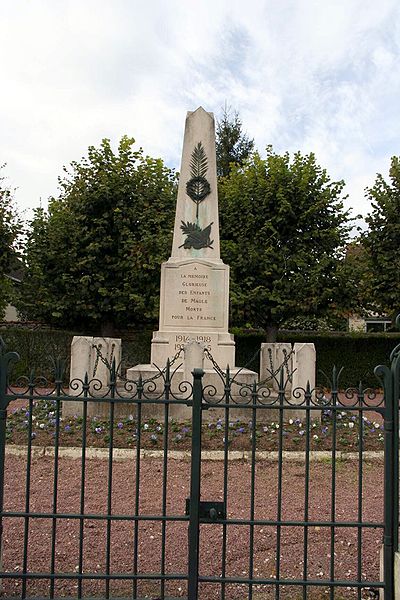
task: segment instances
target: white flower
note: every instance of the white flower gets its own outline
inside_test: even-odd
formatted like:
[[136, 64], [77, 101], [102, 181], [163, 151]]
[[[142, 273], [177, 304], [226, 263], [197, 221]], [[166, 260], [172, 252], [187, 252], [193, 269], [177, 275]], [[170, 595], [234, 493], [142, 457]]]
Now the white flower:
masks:
[[292, 425], [293, 423], [293, 419], [289, 419], [289, 424]]
[[146, 430], [150, 427], [149, 426], [146, 422], [143, 426], [143, 429]]
[[314, 440], [318, 440], [319, 439], [318, 435], [314, 434], [313, 437]]
[[354, 426], [354, 422], [349, 422], [348, 426], [351, 430]]
[[44, 423], [40, 423], [39, 426], [39, 428], [44, 429], [45, 428], [45, 424]]
[[375, 422], [373, 424], [374, 428], [379, 429], [379, 423]]

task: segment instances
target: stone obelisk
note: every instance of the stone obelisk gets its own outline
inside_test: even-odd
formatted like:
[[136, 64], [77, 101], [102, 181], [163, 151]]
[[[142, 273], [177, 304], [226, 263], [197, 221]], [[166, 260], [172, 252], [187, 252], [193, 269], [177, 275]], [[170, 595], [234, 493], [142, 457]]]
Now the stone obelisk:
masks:
[[[156, 365], [162, 370], [168, 358], [172, 359], [183, 346], [192, 340], [198, 341], [208, 349], [215, 360], [224, 370], [228, 364], [234, 372], [235, 358], [235, 345], [233, 337], [228, 331], [229, 291], [229, 267], [221, 261], [220, 251], [214, 117], [201, 107], [193, 112], [188, 112], [186, 120], [171, 258], [161, 266], [161, 280], [159, 330], [153, 333], [151, 352], [151, 365], [138, 365], [128, 370], [128, 378], [137, 378], [139, 372], [145, 378], [154, 375]], [[213, 366], [206, 357], [204, 364], [206, 372]], [[253, 372], [246, 371], [247, 375], [256, 376]]]

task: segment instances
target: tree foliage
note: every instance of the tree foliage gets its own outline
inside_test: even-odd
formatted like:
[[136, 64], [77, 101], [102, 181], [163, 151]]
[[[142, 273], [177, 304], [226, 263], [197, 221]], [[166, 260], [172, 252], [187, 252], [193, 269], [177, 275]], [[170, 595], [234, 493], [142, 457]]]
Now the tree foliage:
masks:
[[233, 322], [266, 328], [272, 339], [280, 325], [289, 319], [307, 315], [322, 316], [331, 311], [339, 311], [341, 307], [340, 283], [338, 259], [344, 253], [349, 231], [349, 214], [343, 207], [343, 181], [331, 182], [327, 172], [318, 165], [313, 154], [302, 156], [298, 151], [291, 160], [289, 154], [277, 155], [269, 146], [265, 160], [255, 153], [244, 167], [234, 167], [229, 177], [222, 179], [220, 186], [221, 241], [223, 260], [231, 266], [231, 305]]
[[89, 147], [88, 156], [64, 169], [64, 176], [59, 179], [60, 196], [50, 199], [48, 211], [37, 210], [31, 224], [28, 238], [26, 256], [29, 272], [24, 282], [19, 308], [31, 319], [43, 320], [57, 326], [102, 330], [103, 334], [112, 334], [114, 328], [129, 325], [153, 324], [158, 314], [160, 263], [169, 256], [175, 206], [175, 176], [160, 160], [144, 156], [142, 149], [133, 150], [134, 140], [123, 136], [119, 144], [118, 152], [114, 153], [108, 140], [103, 140], [99, 148]]
[[237, 111], [232, 114], [230, 108], [225, 107], [223, 111], [221, 119], [217, 121], [216, 138], [216, 146], [217, 172], [218, 176], [228, 176], [231, 170], [233, 164], [242, 165], [252, 152], [254, 148], [254, 140], [249, 138], [243, 131], [242, 126], [242, 122]]
[[339, 274], [342, 280], [341, 295], [341, 299], [343, 306], [347, 307], [348, 314], [356, 314], [363, 317], [370, 315], [370, 312], [376, 310], [376, 296], [374, 290], [374, 282], [371, 273], [371, 268], [369, 256], [363, 241], [363, 236], [359, 236], [351, 241], [347, 246], [345, 254], [339, 265]]
[[381, 174], [377, 175], [374, 186], [366, 190], [366, 197], [372, 202], [372, 210], [366, 219], [369, 228], [364, 237], [363, 243], [367, 251], [370, 263], [371, 277], [373, 281], [376, 309], [383, 313], [390, 314], [395, 317], [400, 310], [400, 257], [398, 251], [400, 244], [400, 157], [392, 156], [389, 174], [389, 182], [385, 180]]
[[[19, 249], [20, 234], [22, 233], [22, 223], [14, 204], [13, 192], [6, 183], [6, 178], [0, 173], [0, 321], [4, 314], [5, 307], [11, 299], [13, 289], [11, 280], [8, 276], [13, 267], [14, 262]], [[3, 169], [5, 165], [1, 165], [0, 169]]]

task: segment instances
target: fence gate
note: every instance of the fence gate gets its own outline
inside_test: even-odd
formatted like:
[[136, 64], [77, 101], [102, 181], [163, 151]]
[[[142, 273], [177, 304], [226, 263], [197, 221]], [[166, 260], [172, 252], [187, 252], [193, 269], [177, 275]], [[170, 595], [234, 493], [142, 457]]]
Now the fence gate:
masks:
[[89, 375], [65, 384], [61, 362], [57, 362], [52, 382], [36, 376], [13, 378], [12, 367], [19, 357], [0, 346], [0, 506], [2, 542], [2, 592], [5, 597], [35, 598], [88, 597], [208, 600], [233, 600], [374, 598], [383, 590], [386, 600], [394, 599], [394, 553], [398, 546], [398, 447], [399, 347], [392, 352], [390, 367], [377, 367], [376, 372], [385, 386], [384, 396], [359, 384], [356, 388], [340, 391], [340, 373], [335, 368], [325, 388], [291, 390], [287, 366], [260, 383], [246, 382], [215, 365], [215, 373], [204, 382], [202, 369], [194, 369], [192, 382], [183, 382], [178, 356], [153, 380], [124, 381], [114, 363], [110, 367], [110, 381], [106, 389]]

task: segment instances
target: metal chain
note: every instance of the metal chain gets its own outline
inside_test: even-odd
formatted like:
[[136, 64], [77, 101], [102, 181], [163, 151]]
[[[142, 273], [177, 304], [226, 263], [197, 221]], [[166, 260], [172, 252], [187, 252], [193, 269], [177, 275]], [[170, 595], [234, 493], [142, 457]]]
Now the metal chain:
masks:
[[[167, 369], [167, 365], [165, 367], [152, 377], [142, 381], [143, 385], [144, 384], [151, 382], [163, 376]], [[184, 348], [180, 348], [180, 349], [169, 362], [170, 369], [173, 365], [178, 359], [182, 353]], [[136, 383], [136, 380], [129, 379], [122, 376], [121, 374], [117, 373], [117, 377], [122, 381], [132, 383]]]
[[217, 373], [223, 378], [225, 377], [225, 373], [218, 364], [215, 360], [214, 358], [207, 348], [204, 348], [204, 353], [206, 357], [207, 358], [208, 358], [213, 365]]
[[[257, 350], [245, 365], [239, 369], [237, 373], [229, 380], [229, 384], [243, 385], [243, 383], [235, 381], [235, 378], [239, 375], [241, 371], [247, 368], [254, 360], [259, 354], [261, 350]], [[216, 372], [221, 376], [219, 377], [225, 378], [226, 374], [217, 363], [212, 355], [205, 347], [204, 352], [206, 356], [212, 363]]]
[[276, 377], [279, 373], [283, 366], [286, 371], [287, 376], [287, 380], [291, 382], [294, 371], [295, 370], [289, 371], [289, 359], [295, 354], [293, 349], [288, 353], [286, 349], [283, 349], [284, 360], [280, 366], [275, 370], [274, 369], [272, 358], [272, 349], [268, 347], [268, 352], [270, 364], [270, 370], [269, 368], [270, 374], [264, 380], [259, 383], [260, 385], [266, 383], [272, 379], [276, 379]]
[[274, 367], [272, 357], [272, 348], [270, 347], [269, 346], [268, 351], [270, 366], [270, 373], [272, 374], [274, 370]]
[[[99, 359], [106, 366], [109, 372], [111, 372], [115, 345], [113, 343], [110, 358], [110, 362], [102, 355], [101, 350], [102, 345], [93, 344], [92, 348], [96, 350], [96, 359], [93, 376], [94, 377], [97, 370]], [[117, 378], [122, 381], [131, 383], [135, 383], [135, 380], [124, 377], [120, 372], [120, 366], [119, 364], [115, 372]], [[151, 378], [145, 380], [143, 383], [147, 383], [155, 380], [162, 376], [166, 372], [167, 366], [166, 366], [161, 370], [156, 375]], [[181, 355], [183, 351], [183, 348], [180, 348], [179, 350], [170, 361], [169, 365], [171, 368]]]
[[[98, 346], [95, 345], [95, 343], [92, 347], [96, 349], [96, 359], [93, 371], [93, 375], [92, 377], [94, 378], [96, 374], [99, 360], [101, 354], [100, 347], [101, 349], [101, 344]], [[102, 357], [102, 359], [104, 363], [104, 359]]]
[[[287, 378], [290, 382], [292, 379], [293, 371], [289, 371], [289, 359], [294, 353], [293, 349], [288, 353], [286, 349], [283, 349], [284, 361], [275, 371], [273, 367], [272, 354], [271, 348], [268, 348], [268, 352], [270, 365], [270, 375], [258, 384], [261, 385], [266, 383], [278, 375], [282, 367], [286, 370]], [[93, 347], [96, 351], [96, 359], [93, 374], [94, 378], [97, 371], [99, 360], [111, 371], [115, 345], [113, 343], [109, 362], [102, 354], [101, 349], [102, 345], [93, 344]], [[208, 349], [206, 347], [204, 350], [205, 357], [209, 359], [217, 373], [224, 379], [226, 374], [216, 361]], [[116, 370], [116, 377], [120, 380], [124, 382], [134, 383], [134, 380], [125, 377], [119, 372], [120, 364]], [[154, 381], [165, 374], [167, 366], [151, 378], [145, 380], [143, 383]], [[169, 365], [171, 368], [174, 364], [183, 353], [183, 348], [181, 347], [171, 360]], [[260, 352], [258, 349], [242, 369], [241, 367], [240, 371], [247, 368], [254, 360]], [[234, 383], [241, 386], [240, 382], [234, 381], [238, 373], [230, 379], [230, 383]]]

